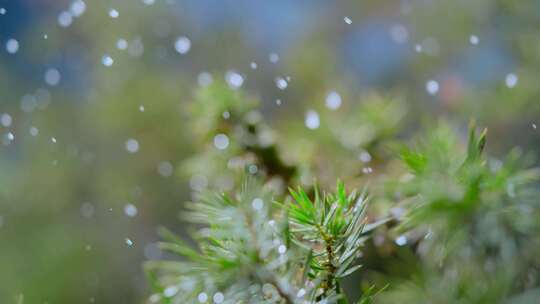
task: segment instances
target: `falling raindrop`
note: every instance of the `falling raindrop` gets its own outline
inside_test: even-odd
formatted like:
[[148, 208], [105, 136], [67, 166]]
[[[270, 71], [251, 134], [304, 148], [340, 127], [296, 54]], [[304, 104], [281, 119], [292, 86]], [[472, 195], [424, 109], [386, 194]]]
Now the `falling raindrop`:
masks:
[[429, 95], [435, 95], [438, 93], [439, 89], [439, 84], [437, 81], [433, 80], [429, 80], [426, 84], [426, 90]]
[[352, 20], [348, 17], [344, 17], [344, 22], [349, 25], [352, 24]]
[[124, 206], [124, 212], [126, 216], [130, 217], [134, 217], [137, 215], [138, 211], [137, 207], [134, 205], [130, 203], [129, 203]]
[[119, 16], [119, 12], [115, 9], [110, 9], [109, 12], [109, 16], [112, 18], [118, 18]]
[[177, 52], [181, 54], [185, 54], [190, 51], [191, 46], [191, 42], [187, 37], [183, 36], [177, 38], [174, 45]]
[[327, 108], [333, 110], [334, 110], [338, 109], [341, 105], [342, 101], [341, 97], [338, 92], [332, 91], [327, 94], [325, 102]]
[[227, 83], [232, 89], [236, 89], [240, 88], [243, 84], [244, 80], [244, 77], [235, 71], [231, 70], [232, 71], [227, 71], [225, 75], [225, 79]]
[[224, 300], [224, 295], [220, 292], [218, 292], [214, 294], [213, 299], [214, 303], [219, 304], [223, 302]]
[[139, 148], [139, 144], [137, 140], [133, 139], [128, 139], [125, 144], [125, 147], [128, 152], [132, 154], [138, 152]]
[[216, 148], [220, 150], [223, 150], [227, 148], [229, 144], [229, 139], [227, 135], [220, 133], [215, 136], [213, 141]]
[[8, 53], [13, 54], [14, 54], [18, 51], [19, 47], [19, 43], [17, 40], [13, 39], [8, 39], [5, 46]]
[[68, 27], [72, 24], [73, 18], [71, 13], [66, 11], [62, 11], [58, 16], [57, 20], [58, 24], [62, 27]]
[[49, 68], [45, 73], [44, 80], [45, 78], [45, 83], [50, 86], [54, 86], [58, 85], [61, 79], [61, 75], [59, 71], [58, 70], [54, 68]]
[[257, 70], [257, 63], [255, 62], [251, 62], [250, 65], [251, 69], [255, 70], [256, 68]]
[[505, 79], [505, 83], [508, 88], [514, 88], [517, 84], [518, 83], [518, 79], [517, 75], [513, 73], [510, 73], [506, 75]]
[[126, 244], [130, 247], [134, 245], [134, 243], [131, 239], [127, 238], [125, 238], [125, 240]]
[[0, 117], [0, 123], [5, 127], [9, 127], [12, 123], [12, 119], [11, 115], [7, 114], [8, 113], [3, 113]]
[[102, 58], [102, 64], [107, 67], [109, 67], [113, 65], [114, 61], [109, 55], [104, 55]]
[[117, 49], [122, 50], [124, 50], [128, 48], [128, 44], [127, 40], [120, 38], [122, 39], [118, 39], [116, 45]]
[[285, 90], [287, 88], [288, 84], [287, 80], [286, 80], [282, 77], [277, 77], [275, 80], [276, 86], [281, 90]]
[[400, 236], [395, 239], [395, 243], [399, 246], [403, 246], [407, 244], [407, 240], [406, 236], [402, 235]]
[[263, 207], [264, 203], [262, 199], [260, 198], [255, 198], [252, 202], [252, 208], [257, 211], [261, 210]]
[[202, 72], [198, 74], [197, 81], [199, 85], [199, 86], [204, 87], [209, 86], [213, 81], [212, 75], [210, 73], [206, 72]]
[[275, 64], [275, 63], [279, 62], [279, 58], [280, 59], [278, 54], [276, 53], [270, 53], [269, 56], [269, 60], [270, 62]]
[[70, 6], [70, 11], [73, 17], [80, 17], [86, 10], [86, 4], [84, 1], [80, 0], [75, 0], [77, 1], [73, 1]]
[[172, 175], [174, 170], [173, 166], [170, 162], [166, 161], [161, 161], [158, 165], [157, 169], [159, 174], [164, 177], [168, 177]]
[[285, 254], [287, 249], [286, 246], [282, 244], [282, 246], [281, 244], [278, 248], [278, 253], [281, 254]]
[[475, 35], [471, 35], [469, 38], [469, 40], [470, 44], [474, 45], [478, 45], [479, 41], [479, 37]]
[[202, 292], [198, 294], [197, 298], [200, 303], [205, 303], [208, 299], [208, 295], [206, 293]]
[[0, 15], [5, 15], [7, 12], [8, 11], [4, 8], [0, 8]]
[[308, 110], [306, 113], [305, 118], [305, 124], [308, 129], [315, 129], [319, 128], [320, 124], [320, 120], [319, 115], [316, 111], [312, 110]]

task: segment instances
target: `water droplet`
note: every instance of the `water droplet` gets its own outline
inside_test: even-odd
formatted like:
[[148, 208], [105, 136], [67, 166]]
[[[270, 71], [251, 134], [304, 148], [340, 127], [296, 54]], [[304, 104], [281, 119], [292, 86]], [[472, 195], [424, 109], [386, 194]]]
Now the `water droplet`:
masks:
[[150, 6], [148, 5], [153, 5], [155, 2], [155, 0], [142, 0], [142, 1], [144, 4]]
[[31, 126], [33, 127], [30, 127], [29, 131], [30, 135], [35, 137], [36, 136], [39, 134], [39, 130], [35, 127]]
[[275, 103], [278, 105], [281, 105], [282, 103], [281, 99], [276, 99]]
[[70, 11], [73, 17], [80, 17], [85, 12], [86, 8], [86, 4], [84, 1], [80, 0], [75, 0], [77, 1], [73, 1], [70, 6]]
[[208, 295], [206, 293], [202, 292], [198, 294], [197, 298], [200, 304], [201, 303], [205, 303], [208, 299]]
[[229, 144], [229, 139], [227, 135], [220, 133], [215, 136], [213, 141], [216, 148], [220, 150], [223, 150], [227, 148]]
[[142, 112], [146, 111], [145, 110], [145, 109], [144, 105], [140, 105], [139, 107], [139, 111]]
[[225, 77], [225, 79], [228, 84], [232, 89], [236, 89], [240, 88], [243, 84], [244, 80], [243, 76], [236, 72], [237, 71], [230, 71], [226, 72]]
[[301, 298], [306, 294], [306, 290], [302, 288], [300, 289], [299, 289], [296, 296], [299, 298]]
[[179, 37], [178, 37], [175, 42], [175, 48], [177, 52], [181, 54], [185, 54], [190, 50], [191, 46], [191, 42], [187, 37], [183, 36]]
[[341, 97], [337, 92], [333, 91], [332, 91], [327, 94], [325, 102], [327, 108], [333, 110], [334, 110], [338, 109], [341, 105], [342, 101]]
[[250, 65], [251, 69], [255, 70], [256, 68], [257, 70], [257, 63], [255, 62], [251, 62]]
[[114, 61], [109, 55], [104, 55], [102, 58], [102, 64], [107, 67], [109, 67], [113, 65]]
[[128, 152], [132, 154], [138, 152], [139, 148], [139, 144], [137, 140], [133, 139], [128, 139], [125, 144], [125, 147]]
[[281, 254], [285, 254], [287, 250], [286, 246], [282, 244], [282, 246], [281, 244], [278, 248], [278, 253]]
[[423, 49], [421, 44], [416, 44], [415, 46], [415, 50], [417, 53], [421, 53]]
[[8, 53], [13, 54], [14, 54], [18, 51], [19, 47], [19, 43], [17, 40], [13, 39], [8, 39], [5, 46]]
[[513, 73], [510, 73], [506, 75], [505, 79], [505, 83], [508, 88], [514, 88], [517, 84], [518, 83], [518, 79], [517, 75]]
[[116, 45], [117, 49], [122, 50], [124, 50], [128, 48], [128, 44], [127, 40], [120, 38], [122, 39], [118, 39]]
[[257, 211], [261, 210], [263, 208], [264, 204], [263, 200], [259, 198], [255, 198], [252, 202], [252, 208]]
[[278, 54], [274, 53], [270, 53], [269, 56], [269, 60], [270, 62], [275, 64], [275, 63], [279, 62], [279, 58], [280, 59]]
[[212, 75], [210, 73], [206, 72], [202, 72], [198, 74], [197, 81], [199, 85], [199, 86], [204, 87], [209, 86], [213, 81]]
[[370, 167], [364, 167], [362, 170], [363, 173], [365, 174], [369, 174], [373, 172], [373, 169]]
[[125, 238], [125, 240], [126, 244], [130, 247], [134, 245], [134, 243], [131, 239], [127, 238]]
[[126, 216], [130, 217], [134, 217], [137, 215], [138, 211], [137, 207], [134, 205], [130, 203], [129, 203], [124, 206], [124, 212]]
[[362, 151], [359, 155], [360, 162], [361, 161], [363, 162], [366, 163], [370, 162], [372, 158], [369, 152], [365, 151]]
[[8, 11], [4, 8], [0, 8], [0, 15], [5, 15], [7, 12]]
[[164, 177], [168, 177], [172, 175], [174, 170], [173, 166], [170, 162], [166, 161], [161, 161], [158, 165], [157, 169], [159, 174]]
[[57, 143], [57, 141], [55, 137], [51, 137], [51, 142], [53, 143]]
[[110, 9], [109, 12], [109, 16], [112, 18], [118, 18], [119, 16], [119, 12], [115, 9]]
[[288, 84], [288, 82], [282, 77], [277, 77], [275, 80], [276, 86], [281, 90], [285, 90], [287, 88]]
[[319, 115], [316, 111], [312, 110], [308, 110], [306, 113], [305, 118], [305, 124], [308, 129], [315, 129], [319, 128], [320, 124], [320, 120]]
[[218, 304], [223, 302], [224, 300], [224, 295], [220, 292], [218, 292], [214, 294], [213, 299], [214, 303]]
[[531, 125], [533, 129], [537, 129], [537, 125], [534, 123], [531, 124]]
[[439, 89], [439, 84], [437, 81], [433, 80], [429, 80], [426, 84], [426, 90], [429, 95], [435, 95], [438, 93]]
[[475, 35], [471, 35], [469, 38], [469, 40], [470, 44], [474, 45], [478, 45], [479, 41], [479, 37]]
[[45, 79], [45, 83], [50, 86], [54, 86], [58, 85], [61, 79], [61, 75], [59, 71], [57, 69], [53, 68], [50, 68], [46, 70], [44, 78]]
[[12, 123], [12, 119], [11, 115], [7, 114], [8, 113], [3, 113], [0, 117], [0, 123], [5, 127], [9, 127]]
[[408, 40], [409, 34], [407, 28], [401, 24], [397, 24], [397, 25], [392, 26], [390, 30], [390, 35], [393, 41], [397, 43], [398, 44], [403, 44], [407, 42]]
[[343, 19], [345, 23], [349, 25], [352, 24], [352, 20], [348, 17], [344, 17], [344, 19]]
[[70, 12], [64, 11], [58, 15], [57, 21], [58, 23], [61, 27], [68, 27], [72, 24], [73, 18]]
[[395, 239], [395, 243], [399, 246], [403, 246], [407, 244], [407, 240], [406, 236], [402, 235], [400, 236]]

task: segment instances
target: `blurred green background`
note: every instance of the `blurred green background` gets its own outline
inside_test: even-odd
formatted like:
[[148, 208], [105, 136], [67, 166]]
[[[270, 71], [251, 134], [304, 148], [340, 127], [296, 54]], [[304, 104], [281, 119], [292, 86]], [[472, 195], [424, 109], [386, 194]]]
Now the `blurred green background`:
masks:
[[241, 89], [255, 101], [268, 125], [276, 129], [275, 140], [285, 156], [285, 161], [304, 169], [297, 178], [302, 182], [317, 177], [324, 184], [334, 185], [336, 177], [354, 176], [359, 169], [342, 160], [351, 158], [345, 140], [370, 151], [358, 160], [392, 158], [376, 145], [385, 138], [404, 139], [430, 122], [443, 118], [464, 130], [471, 117], [489, 130], [489, 153], [500, 157], [516, 145], [534, 157], [540, 150], [540, 51], [540, 1], [483, 0], [465, 1], [410, 0], [406, 1], [352, 1], [168, 0], [94, 1], [0, 0], [0, 303], [10, 303], [21, 294], [27, 303], [143, 303], [149, 293], [141, 262], [163, 257], [156, 245], [156, 228], [166, 226], [180, 233], [186, 229], [178, 218], [183, 202], [191, 198], [191, 189], [208, 183], [204, 167], [210, 156], [201, 157], [201, 146], [212, 146], [212, 138], [195, 131], [194, 122], [215, 109], [192, 109], [197, 89], [217, 82], [223, 96]]

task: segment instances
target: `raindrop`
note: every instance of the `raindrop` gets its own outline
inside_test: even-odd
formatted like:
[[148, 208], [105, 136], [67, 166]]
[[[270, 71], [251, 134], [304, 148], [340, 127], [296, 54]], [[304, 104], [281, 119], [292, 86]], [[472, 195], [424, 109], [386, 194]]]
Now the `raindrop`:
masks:
[[145, 109], [144, 105], [140, 105], [139, 107], [139, 111], [142, 112], [146, 111], [145, 110]]
[[127, 40], [123, 39], [118, 39], [116, 45], [117, 49], [122, 50], [123, 50], [127, 49], [128, 45], [128, 44]]
[[208, 299], [208, 295], [206, 293], [202, 292], [198, 294], [197, 298], [200, 303], [205, 303]]
[[139, 144], [137, 140], [133, 139], [128, 139], [125, 144], [125, 147], [128, 152], [132, 154], [138, 152], [139, 148]]
[[264, 204], [263, 200], [259, 198], [255, 198], [252, 202], [252, 208], [257, 211], [258, 211], [262, 209]]
[[50, 86], [54, 86], [58, 85], [61, 79], [61, 75], [59, 71], [58, 70], [54, 68], [49, 68], [45, 73], [44, 80], [45, 78], [45, 83]]
[[281, 90], [285, 90], [287, 88], [288, 84], [288, 82], [282, 77], [277, 77], [275, 80], [276, 86]]
[[104, 55], [102, 58], [102, 64], [107, 67], [109, 67], [113, 65], [114, 61], [109, 55]]
[[57, 141], [55, 137], [51, 137], [51, 142], [53, 143], [57, 143]]
[[287, 249], [285, 245], [280, 245], [278, 248], [278, 253], [281, 254], [285, 254]]
[[433, 80], [429, 80], [426, 84], [426, 90], [429, 95], [435, 95], [438, 93], [439, 89], [439, 84], [437, 81]]
[[185, 54], [190, 50], [191, 46], [191, 42], [187, 37], [183, 36], [182, 37], [178, 37], [175, 42], [175, 48], [177, 52], [181, 54]]
[[257, 70], [257, 63], [255, 62], [251, 62], [250, 65], [251, 69], [255, 70], [256, 68]]
[[119, 12], [115, 9], [110, 9], [109, 12], [109, 16], [112, 18], [118, 18], [119, 16]]
[[227, 135], [220, 133], [215, 136], [213, 141], [216, 148], [220, 150], [223, 150], [227, 148], [229, 144], [229, 139], [227, 136]]
[[131, 239], [127, 238], [125, 238], [125, 240], [126, 244], [130, 247], [134, 245], [134, 243]]
[[402, 235], [400, 236], [395, 239], [395, 243], [399, 246], [403, 246], [407, 244], [407, 240], [406, 236]]
[[80, 208], [80, 213], [83, 217], [88, 218], [92, 217], [93, 216], [95, 212], [95, 208], [94, 207], [91, 203], [87, 202], [86, 202], [82, 204]]
[[35, 127], [31, 126], [33, 127], [30, 127], [29, 131], [30, 135], [35, 137], [36, 136], [39, 134], [39, 130]]
[[276, 99], [276, 101], [275, 101], [277, 105], [281, 105], [282, 103], [281, 99]]
[[505, 78], [505, 83], [508, 88], [514, 88], [517, 84], [518, 82], [518, 78], [516, 74], [512, 73], [508, 74], [507, 74]]
[[224, 300], [224, 295], [220, 292], [218, 292], [214, 294], [213, 299], [214, 303], [218, 304], [223, 302]]
[[305, 118], [305, 124], [308, 129], [315, 129], [319, 128], [320, 124], [320, 120], [319, 115], [316, 111], [312, 110], [308, 110], [306, 113]]
[[134, 205], [130, 203], [129, 203], [124, 206], [124, 212], [126, 216], [130, 217], [134, 217], [137, 215], [138, 211], [137, 207]]
[[166, 161], [161, 161], [158, 165], [157, 169], [159, 174], [164, 177], [168, 177], [172, 175], [173, 173], [173, 166], [170, 162]]
[[479, 37], [475, 35], [471, 35], [469, 38], [469, 40], [470, 44], [474, 45], [478, 45], [479, 41]]
[[393, 41], [399, 44], [407, 43], [409, 35], [407, 28], [401, 24], [397, 24], [397, 25], [392, 26], [390, 30], [390, 35]]
[[142, 0], [142, 2], [146, 5], [153, 5], [155, 2], [155, 0]]
[[421, 44], [416, 44], [415, 46], [415, 50], [417, 53], [421, 53], [423, 49]]
[[269, 56], [269, 60], [270, 62], [275, 64], [275, 63], [279, 62], [279, 58], [280, 59], [278, 54], [274, 53], [270, 53]]
[[13, 54], [14, 54], [18, 51], [19, 47], [19, 43], [17, 40], [13, 39], [8, 39], [5, 46], [8, 53]]
[[306, 294], [306, 290], [302, 288], [300, 289], [299, 289], [296, 296], [299, 298], [301, 298]]
[[197, 81], [199, 85], [199, 86], [204, 87], [209, 86], [213, 81], [212, 75], [210, 73], [206, 72], [202, 72], [198, 74]]
[[338, 109], [341, 105], [342, 101], [341, 97], [338, 92], [332, 91], [327, 94], [325, 102], [327, 108], [333, 110], [334, 110]]
[[531, 124], [531, 125], [533, 129], [537, 129], [537, 125], [534, 123]]
[[348, 17], [344, 17], [344, 22], [349, 25], [352, 24], [352, 20]]
[[5, 15], [7, 12], [5, 8], [0, 8], [0, 15]]
[[362, 151], [359, 155], [360, 162], [361, 161], [363, 162], [366, 163], [370, 162], [372, 158], [369, 152], [365, 151]]
[[61, 27], [68, 27], [72, 24], [73, 18], [70, 12], [64, 11], [58, 15], [57, 21], [58, 23]]
[[85, 12], [86, 8], [86, 4], [84, 1], [80, 0], [75, 0], [77, 1], [72, 2], [70, 8], [71, 13], [73, 16], [74, 17], [79, 17]]
[[5, 127], [9, 127], [12, 123], [12, 119], [11, 115], [7, 114], [8, 113], [3, 113], [0, 117], [0, 123]]
[[236, 89], [240, 88], [243, 84], [244, 80], [243, 76], [236, 72], [237, 71], [230, 71], [226, 72], [225, 77], [225, 79], [228, 84], [232, 89]]

